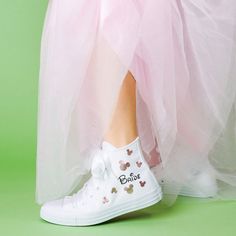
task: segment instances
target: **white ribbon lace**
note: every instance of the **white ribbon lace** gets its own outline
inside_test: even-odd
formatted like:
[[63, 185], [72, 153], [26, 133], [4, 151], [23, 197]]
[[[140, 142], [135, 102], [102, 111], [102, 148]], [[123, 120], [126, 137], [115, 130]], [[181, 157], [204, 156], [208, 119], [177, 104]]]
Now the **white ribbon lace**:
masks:
[[107, 153], [104, 151], [100, 149], [98, 149], [97, 151], [96, 149], [92, 162], [91, 169], [91, 173], [93, 177], [98, 178], [102, 178], [107, 174], [107, 170], [110, 168], [110, 164]]
[[100, 149], [98, 149], [94, 151], [92, 155], [93, 157], [91, 167], [91, 174], [92, 176], [90, 178], [76, 194], [75, 192], [72, 196], [73, 203], [75, 204], [78, 197], [82, 199], [87, 196], [91, 192], [90, 189], [93, 188], [94, 188], [94, 179], [103, 179], [108, 176], [107, 175], [108, 171], [107, 173], [108, 168], [110, 168], [110, 164], [107, 153]]

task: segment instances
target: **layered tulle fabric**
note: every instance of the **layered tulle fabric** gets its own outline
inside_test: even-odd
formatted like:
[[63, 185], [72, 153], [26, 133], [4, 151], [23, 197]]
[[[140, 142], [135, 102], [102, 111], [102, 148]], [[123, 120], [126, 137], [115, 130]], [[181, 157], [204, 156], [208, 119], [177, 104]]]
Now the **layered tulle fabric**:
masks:
[[[137, 124], [143, 150], [150, 167], [157, 167], [156, 178], [164, 180], [164, 200], [169, 206], [174, 203], [182, 186], [190, 184], [189, 177], [194, 171], [209, 171], [217, 180], [218, 191], [214, 199], [236, 199], [236, 85], [236, 4], [235, 0], [98, 0], [49, 0], [42, 36], [40, 77], [39, 84], [36, 201], [40, 204], [46, 201], [68, 195], [81, 185], [89, 174], [93, 152], [100, 147], [105, 132], [109, 124], [118, 96], [120, 87], [128, 70], [135, 76], [137, 88]], [[165, 194], [172, 190], [173, 194]]]

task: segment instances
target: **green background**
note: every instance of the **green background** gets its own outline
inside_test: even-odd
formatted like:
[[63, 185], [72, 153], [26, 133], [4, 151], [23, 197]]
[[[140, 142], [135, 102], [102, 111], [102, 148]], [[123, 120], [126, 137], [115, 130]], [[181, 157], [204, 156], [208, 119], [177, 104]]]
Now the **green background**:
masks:
[[46, 0], [35, 1], [31, 0], [0, 0], [0, 159], [0, 235], [80, 235], [131, 235], [145, 235], [192, 235], [224, 235], [228, 236], [236, 235], [236, 201], [209, 202], [205, 199], [179, 197], [172, 208], [166, 209], [160, 204], [122, 216], [100, 225], [88, 227], [67, 227], [50, 224], [40, 219], [39, 214], [40, 207], [35, 201], [36, 134], [37, 130], [37, 105], [40, 43], [43, 23], [47, 2]]

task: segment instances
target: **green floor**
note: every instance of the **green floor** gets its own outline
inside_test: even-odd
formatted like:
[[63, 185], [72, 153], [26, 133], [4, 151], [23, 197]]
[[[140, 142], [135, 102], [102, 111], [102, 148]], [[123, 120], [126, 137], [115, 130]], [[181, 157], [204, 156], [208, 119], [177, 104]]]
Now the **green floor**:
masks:
[[[35, 180], [35, 169], [34, 162], [24, 161], [20, 162], [7, 160], [1, 167], [0, 177], [1, 181], [0, 210], [0, 235], [32, 235], [36, 236], [57, 235], [57, 236], [64, 235], [68, 236], [73, 235], [100, 235], [104, 236], [127, 235], [134, 234], [135, 236], [144, 234], [165, 236], [170, 235], [180, 236], [187, 235], [195, 236], [203, 235], [216, 236], [220, 235], [231, 236], [236, 235], [236, 201], [218, 202], [207, 202], [203, 199], [190, 198], [186, 197], [179, 197], [173, 207], [168, 209], [164, 208], [160, 203], [148, 208], [121, 216], [102, 224], [88, 227], [68, 227], [51, 224], [44, 221], [39, 218], [39, 206], [34, 202]], [[10, 172], [11, 169], [15, 171]]]

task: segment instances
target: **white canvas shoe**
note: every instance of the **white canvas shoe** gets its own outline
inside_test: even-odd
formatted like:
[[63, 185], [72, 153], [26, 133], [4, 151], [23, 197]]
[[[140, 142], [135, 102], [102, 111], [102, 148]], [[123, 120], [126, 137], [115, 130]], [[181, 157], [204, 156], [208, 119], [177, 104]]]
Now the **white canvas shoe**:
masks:
[[194, 197], [205, 198], [209, 198], [214, 197], [217, 193], [217, 183], [215, 177], [211, 173], [206, 170], [205, 171], [193, 173], [192, 178], [188, 186], [183, 186], [183, 187], [180, 192], [180, 195], [185, 196]]
[[158, 202], [162, 199], [162, 191], [160, 186], [154, 175], [151, 171], [142, 153], [139, 136], [134, 141], [123, 147], [117, 148], [107, 142], [103, 141], [102, 148], [97, 151], [92, 160], [91, 173], [91, 177], [78, 192], [60, 199], [47, 202], [41, 207], [40, 214], [41, 218], [49, 222], [57, 224], [76, 226], [82, 226], [98, 224], [123, 214], [141, 209], [152, 205]]
[[[193, 170], [191, 174], [190, 179], [188, 185], [184, 185], [181, 189], [178, 195], [186, 196], [191, 197], [205, 198], [209, 198], [214, 197], [217, 193], [218, 188], [217, 186], [217, 182], [213, 172], [206, 168], [204, 171], [197, 171]], [[154, 173], [155, 176], [159, 170], [154, 167], [150, 170]], [[165, 183], [165, 179], [161, 178], [160, 180], [160, 184], [162, 188]], [[170, 189], [165, 193], [170, 194], [175, 193], [174, 189]]]

